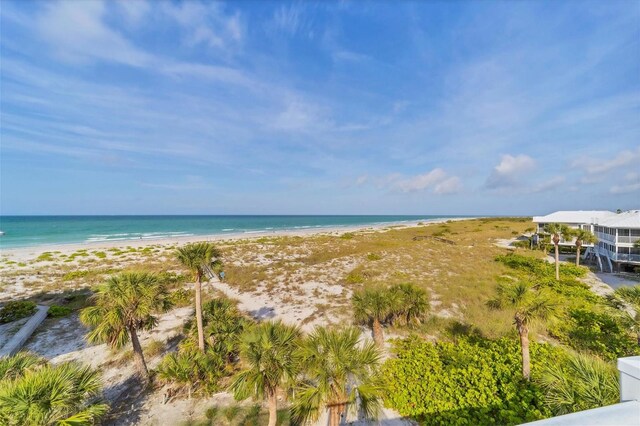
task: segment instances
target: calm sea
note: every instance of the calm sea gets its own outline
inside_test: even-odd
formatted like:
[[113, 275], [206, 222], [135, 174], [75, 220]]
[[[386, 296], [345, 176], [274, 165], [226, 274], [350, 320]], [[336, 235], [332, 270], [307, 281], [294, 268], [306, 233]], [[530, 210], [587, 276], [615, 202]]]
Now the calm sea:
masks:
[[462, 216], [388, 216], [383, 216], [0, 216], [0, 230], [5, 233], [0, 238], [0, 248], [24, 247], [48, 244], [137, 240], [148, 240], [179, 236], [266, 233], [277, 230], [287, 230], [376, 224], [397, 222], [424, 221]]

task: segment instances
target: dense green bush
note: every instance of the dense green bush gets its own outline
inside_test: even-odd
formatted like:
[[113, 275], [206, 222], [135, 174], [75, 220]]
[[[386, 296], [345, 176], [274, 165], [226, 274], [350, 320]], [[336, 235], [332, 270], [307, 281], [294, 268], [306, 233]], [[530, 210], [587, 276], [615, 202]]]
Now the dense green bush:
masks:
[[[461, 340], [456, 343], [432, 343], [416, 337], [396, 342], [394, 351], [398, 356], [387, 361], [382, 368], [381, 377], [383, 384], [387, 390], [385, 400], [386, 405], [396, 410], [402, 415], [417, 418], [422, 424], [445, 425], [515, 424], [547, 417], [552, 413], [544, 406], [542, 389], [534, 382], [528, 382], [522, 379], [520, 349], [516, 339], [484, 340]], [[532, 378], [539, 376], [543, 365], [553, 362], [559, 362], [565, 356], [563, 351], [550, 345], [531, 343]]]
[[593, 309], [575, 308], [569, 310], [567, 320], [560, 322], [549, 329], [550, 333], [563, 342], [578, 350], [585, 350], [610, 360], [614, 360], [619, 357], [635, 355], [640, 354], [640, 349], [637, 344], [635, 336], [631, 331], [630, 317], [617, 312], [611, 309], [598, 311]]
[[[555, 265], [546, 261], [532, 257], [513, 253], [508, 253], [510, 254], [497, 256], [495, 260], [512, 268], [532, 275], [538, 278], [551, 277], [555, 277]], [[560, 268], [561, 277], [581, 277], [585, 276], [587, 272], [587, 268], [566, 263], [561, 263]]]
[[63, 317], [69, 315], [72, 311], [73, 310], [69, 307], [56, 305], [53, 305], [49, 307], [48, 314], [49, 317], [56, 318]]
[[2, 308], [0, 308], [0, 324], [3, 324], [11, 322], [30, 316], [34, 314], [36, 310], [36, 303], [29, 301], [12, 301], [4, 304]]

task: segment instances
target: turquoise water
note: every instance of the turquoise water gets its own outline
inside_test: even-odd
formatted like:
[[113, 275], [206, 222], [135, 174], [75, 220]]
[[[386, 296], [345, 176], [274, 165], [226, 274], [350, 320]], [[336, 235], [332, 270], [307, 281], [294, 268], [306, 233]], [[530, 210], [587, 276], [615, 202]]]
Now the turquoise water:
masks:
[[160, 238], [199, 235], [250, 234], [268, 233], [272, 231], [375, 224], [410, 221], [424, 221], [462, 216], [433, 216], [422, 216], [0, 216], [0, 230], [5, 233], [0, 238], [0, 248], [23, 247], [52, 244], [138, 240], [151, 240]]

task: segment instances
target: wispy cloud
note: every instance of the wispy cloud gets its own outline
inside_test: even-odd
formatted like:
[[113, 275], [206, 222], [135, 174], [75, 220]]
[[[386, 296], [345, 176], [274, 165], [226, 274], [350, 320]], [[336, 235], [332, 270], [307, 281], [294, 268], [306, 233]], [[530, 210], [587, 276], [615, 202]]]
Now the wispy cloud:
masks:
[[525, 176], [536, 168], [536, 161], [527, 155], [522, 154], [514, 156], [507, 154], [502, 156], [500, 163], [494, 167], [492, 172], [485, 182], [485, 186], [490, 189], [496, 189], [515, 186], [521, 183], [520, 179]]
[[355, 183], [358, 187], [366, 184], [372, 184], [378, 187], [389, 189], [393, 191], [402, 193], [425, 192], [429, 192], [439, 195], [454, 194], [462, 191], [462, 183], [459, 177], [450, 175], [441, 168], [436, 168], [427, 172], [412, 176], [407, 176], [399, 173], [395, 173], [382, 177], [373, 177], [365, 175], [360, 176], [356, 179]]

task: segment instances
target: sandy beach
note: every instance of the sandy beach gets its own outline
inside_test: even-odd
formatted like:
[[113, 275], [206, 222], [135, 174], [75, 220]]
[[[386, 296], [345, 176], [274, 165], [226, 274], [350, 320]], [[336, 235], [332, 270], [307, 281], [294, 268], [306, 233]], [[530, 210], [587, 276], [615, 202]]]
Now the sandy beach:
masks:
[[338, 235], [348, 232], [382, 231], [399, 227], [416, 227], [419, 223], [430, 224], [435, 224], [453, 221], [477, 219], [476, 217], [463, 218], [439, 219], [416, 221], [390, 222], [378, 224], [347, 226], [341, 226], [284, 230], [267, 230], [220, 234], [180, 236], [174, 237], [123, 240], [111, 241], [37, 245], [26, 247], [8, 248], [0, 247], [0, 258], [4, 258], [18, 262], [25, 262], [33, 259], [45, 252], [58, 252], [62, 254], [67, 254], [82, 250], [100, 250], [129, 247], [140, 248], [152, 246], [171, 246], [199, 241], [224, 242], [231, 242], [241, 240], [255, 240], [260, 238], [269, 237], [328, 235]]

